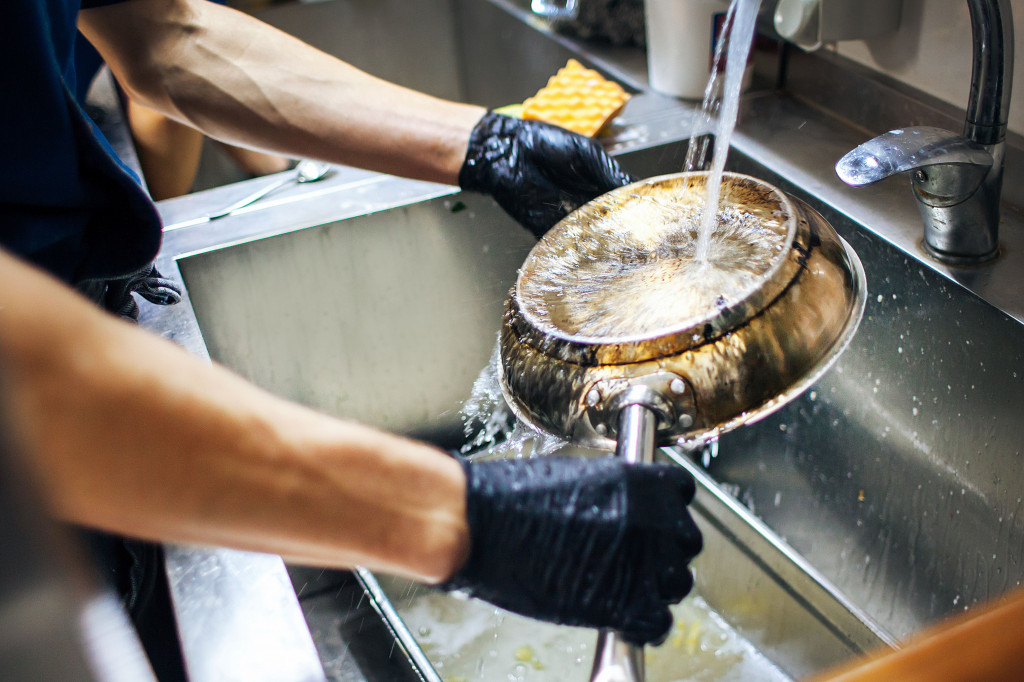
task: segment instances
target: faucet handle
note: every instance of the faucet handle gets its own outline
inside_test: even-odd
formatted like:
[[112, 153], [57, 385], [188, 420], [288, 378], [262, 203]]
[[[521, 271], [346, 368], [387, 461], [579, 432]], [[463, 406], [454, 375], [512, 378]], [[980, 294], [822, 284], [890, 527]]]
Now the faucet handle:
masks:
[[[963, 184], [978, 186], [987, 174], [994, 161], [992, 154], [983, 146], [960, 135], [943, 129], [931, 127], [909, 127], [891, 131], [862, 144], [841, 158], [835, 168], [840, 179], [847, 184], [856, 187], [872, 184], [895, 174], [923, 169], [929, 166], [957, 166], [959, 179], [956, 194], [964, 191]], [[915, 174], [915, 185], [919, 185], [928, 173]]]

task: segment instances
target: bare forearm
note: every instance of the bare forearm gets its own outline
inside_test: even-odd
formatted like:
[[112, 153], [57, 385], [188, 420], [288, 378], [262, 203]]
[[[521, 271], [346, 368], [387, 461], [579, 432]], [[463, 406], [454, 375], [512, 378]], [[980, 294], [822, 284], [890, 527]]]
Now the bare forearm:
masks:
[[316, 158], [416, 178], [455, 184], [471, 131], [483, 113], [483, 108], [441, 100], [382, 81], [354, 68], [240, 12], [202, 0], [135, 0], [83, 12], [79, 26], [109, 62], [121, 82], [141, 101], [225, 141], [294, 156]]
[[442, 453], [424, 445], [322, 415], [271, 396], [225, 370], [197, 360], [174, 345], [92, 308], [91, 303], [0, 251], [0, 342], [15, 424], [40, 472], [55, 514], [72, 521], [130, 535], [166, 541], [223, 545], [281, 554], [295, 561], [342, 567], [360, 564], [423, 580], [445, 579], [461, 562], [467, 547], [463, 477], [459, 465]]

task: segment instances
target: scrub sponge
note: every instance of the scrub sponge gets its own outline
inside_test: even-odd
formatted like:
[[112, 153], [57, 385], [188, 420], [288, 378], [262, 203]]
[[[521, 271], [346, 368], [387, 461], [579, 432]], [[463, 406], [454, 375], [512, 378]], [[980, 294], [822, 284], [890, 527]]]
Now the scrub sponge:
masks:
[[563, 127], [589, 137], [597, 135], [607, 123], [619, 113], [630, 96], [619, 84], [606, 79], [596, 71], [585, 67], [575, 59], [570, 59], [565, 67], [561, 68], [536, 95], [526, 100], [522, 106], [522, 119], [542, 121]]

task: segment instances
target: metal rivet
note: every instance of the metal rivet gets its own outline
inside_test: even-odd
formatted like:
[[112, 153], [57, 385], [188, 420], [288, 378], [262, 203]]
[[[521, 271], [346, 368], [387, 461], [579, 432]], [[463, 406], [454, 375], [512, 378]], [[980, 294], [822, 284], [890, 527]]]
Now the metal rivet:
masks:
[[670, 384], [670, 390], [675, 394], [680, 395], [684, 393], [686, 389], [686, 384], [682, 379], [678, 378], [673, 378]]
[[599, 403], [601, 398], [600, 392], [596, 389], [592, 389], [586, 394], [586, 398], [585, 398], [587, 406], [593, 407]]
[[688, 428], [692, 426], [694, 422], [694, 420], [692, 416], [688, 414], [683, 414], [679, 416], [678, 421], [679, 425], [684, 428]]
[[607, 426], [603, 423], [601, 423], [596, 426], [595, 430], [599, 435], [603, 436], [607, 434]]

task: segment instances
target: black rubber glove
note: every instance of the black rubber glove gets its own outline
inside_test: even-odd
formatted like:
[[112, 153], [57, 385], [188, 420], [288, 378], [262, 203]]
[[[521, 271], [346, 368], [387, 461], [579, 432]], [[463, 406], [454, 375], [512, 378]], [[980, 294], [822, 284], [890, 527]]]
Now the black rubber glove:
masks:
[[634, 181], [594, 140], [559, 127], [536, 121], [527, 121], [489, 112], [480, 121], [471, 134], [467, 155], [458, 178], [461, 189], [489, 194], [517, 221], [539, 237], [568, 213], [601, 194]]
[[682, 468], [666, 465], [630, 465], [616, 459], [537, 458], [463, 463], [467, 478], [467, 513], [470, 531], [470, 554], [465, 566], [442, 588], [464, 590], [471, 595], [523, 615], [562, 624], [619, 630], [626, 641], [636, 644], [663, 642], [673, 622], [667, 605], [678, 602], [691, 590], [693, 579], [687, 564], [701, 549], [702, 539], [686, 508], [694, 494], [694, 481]]

